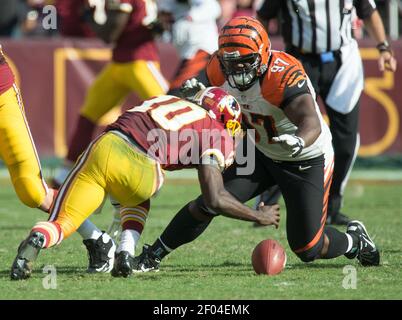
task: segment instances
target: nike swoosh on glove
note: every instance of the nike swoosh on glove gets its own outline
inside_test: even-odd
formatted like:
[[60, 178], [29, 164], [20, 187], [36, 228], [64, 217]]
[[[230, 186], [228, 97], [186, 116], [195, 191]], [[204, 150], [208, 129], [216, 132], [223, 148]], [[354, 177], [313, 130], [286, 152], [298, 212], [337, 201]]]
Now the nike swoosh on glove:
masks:
[[302, 151], [305, 145], [305, 143], [303, 139], [295, 135], [285, 134], [272, 138], [273, 142], [278, 143], [280, 143], [283, 148], [291, 152], [291, 156], [294, 158], [298, 156]]

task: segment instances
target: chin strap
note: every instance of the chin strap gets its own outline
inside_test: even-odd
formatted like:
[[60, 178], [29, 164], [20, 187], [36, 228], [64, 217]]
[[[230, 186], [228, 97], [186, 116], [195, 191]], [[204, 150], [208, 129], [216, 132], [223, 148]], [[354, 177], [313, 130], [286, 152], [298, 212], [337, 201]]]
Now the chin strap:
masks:
[[234, 137], [241, 129], [241, 124], [236, 120], [231, 120], [233, 119], [229, 120], [228, 120], [226, 124], [226, 128], [231, 136]]

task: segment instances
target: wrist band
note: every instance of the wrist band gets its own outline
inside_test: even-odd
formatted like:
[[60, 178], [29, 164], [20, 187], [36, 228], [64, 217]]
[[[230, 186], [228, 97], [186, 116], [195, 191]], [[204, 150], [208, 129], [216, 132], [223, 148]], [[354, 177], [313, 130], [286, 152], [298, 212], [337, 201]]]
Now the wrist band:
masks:
[[390, 46], [388, 42], [387, 41], [383, 41], [385, 42], [380, 43], [376, 46], [377, 50], [381, 53], [384, 52], [388, 52], [392, 54], [392, 51]]

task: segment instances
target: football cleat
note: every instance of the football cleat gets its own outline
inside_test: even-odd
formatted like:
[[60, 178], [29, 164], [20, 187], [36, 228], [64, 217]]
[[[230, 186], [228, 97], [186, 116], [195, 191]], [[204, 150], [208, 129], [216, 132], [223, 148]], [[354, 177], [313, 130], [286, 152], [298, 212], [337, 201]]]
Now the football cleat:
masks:
[[133, 273], [134, 257], [129, 254], [130, 253], [126, 251], [122, 251], [118, 253], [117, 253], [115, 257], [115, 261], [114, 266], [111, 273], [113, 277], [125, 277], [125, 278], [129, 276]]
[[153, 272], [157, 272], [159, 271], [159, 267], [161, 260], [152, 254], [151, 250], [151, 246], [147, 244], [144, 244], [142, 253], [138, 256], [134, 258], [134, 265], [133, 272], [137, 273], [155, 271]]
[[357, 257], [362, 266], [378, 266], [380, 262], [380, 254], [373, 241], [370, 237], [365, 227], [361, 221], [354, 220], [350, 222], [349, 221], [346, 232], [358, 238], [358, 244], [357, 249], [344, 255], [350, 259]]
[[11, 270], [10, 276], [11, 280], [21, 280], [28, 279], [31, 275], [34, 261], [36, 260], [39, 253], [42, 248], [45, 241], [45, 236], [39, 232], [35, 232], [30, 234], [28, 238], [21, 242], [19, 246], [17, 255], [12, 265]]
[[116, 247], [115, 243], [107, 233], [103, 232], [101, 236], [97, 239], [92, 239], [82, 240], [87, 249], [88, 253], [89, 263], [87, 271], [89, 273], [107, 273], [111, 271], [113, 267], [114, 263], [114, 258]]

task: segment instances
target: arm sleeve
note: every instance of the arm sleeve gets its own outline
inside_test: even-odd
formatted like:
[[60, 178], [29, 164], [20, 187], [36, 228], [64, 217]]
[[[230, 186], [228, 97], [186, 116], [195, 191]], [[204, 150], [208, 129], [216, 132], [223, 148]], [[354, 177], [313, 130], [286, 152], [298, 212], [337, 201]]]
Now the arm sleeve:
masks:
[[215, 154], [204, 154], [201, 158], [201, 165], [210, 165], [216, 168], [222, 172], [223, 172], [223, 168]]
[[225, 160], [223, 154], [217, 149], [207, 149], [201, 156], [201, 162], [200, 160], [201, 165], [211, 165], [217, 168], [218, 168], [222, 173], [225, 168]]
[[280, 9], [280, 1], [282, 0], [265, 0], [259, 9], [258, 8], [257, 15], [260, 17], [265, 20], [269, 20], [277, 17]]
[[369, 18], [376, 9], [376, 5], [374, 0], [356, 0], [354, 5], [355, 5], [357, 15], [360, 19], [364, 19]]
[[234, 162], [234, 158], [235, 156], [234, 151], [235, 151], [233, 138], [223, 129], [219, 126], [210, 130], [208, 140], [209, 138], [209, 146], [202, 146], [203, 148], [200, 153], [201, 153], [200, 159], [202, 164], [218, 166], [220, 171], [222, 172]]

